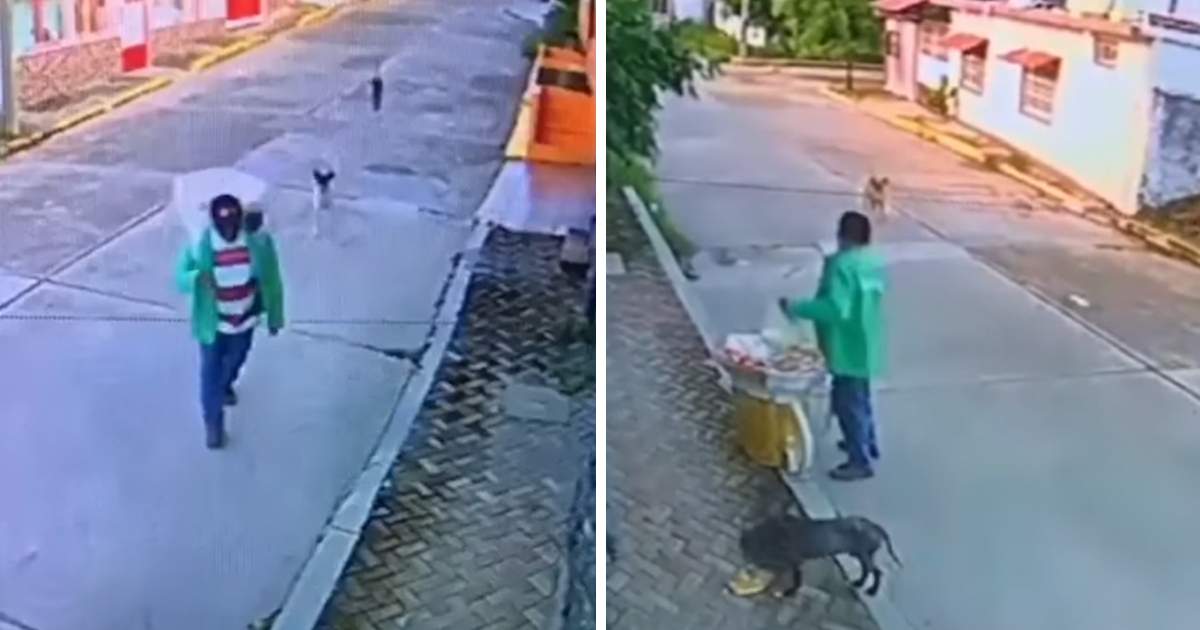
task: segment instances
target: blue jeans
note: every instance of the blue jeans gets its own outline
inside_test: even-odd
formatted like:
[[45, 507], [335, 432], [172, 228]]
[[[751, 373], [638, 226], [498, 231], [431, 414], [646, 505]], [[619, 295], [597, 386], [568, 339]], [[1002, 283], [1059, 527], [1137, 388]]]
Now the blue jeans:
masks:
[[831, 410], [836, 417], [845, 442], [850, 464], [867, 468], [871, 466], [870, 453], [877, 450], [876, 433], [872, 404], [870, 380], [863, 378], [833, 375], [831, 387]]
[[211, 344], [201, 344], [200, 397], [204, 422], [212, 430], [222, 430], [224, 426], [224, 401], [226, 393], [230, 391], [245, 363], [252, 344], [254, 330], [251, 329], [245, 332], [233, 335], [218, 333]]

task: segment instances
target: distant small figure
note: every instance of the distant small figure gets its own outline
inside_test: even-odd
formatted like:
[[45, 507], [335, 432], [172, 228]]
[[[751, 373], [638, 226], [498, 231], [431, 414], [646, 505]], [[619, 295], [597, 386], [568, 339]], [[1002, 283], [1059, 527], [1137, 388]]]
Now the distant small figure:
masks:
[[371, 97], [373, 111], [377, 112], [381, 111], [383, 94], [383, 80], [381, 74], [381, 66], [377, 66], [375, 73], [369, 81]]
[[888, 177], [871, 175], [863, 187], [861, 194], [864, 210], [877, 216], [882, 219], [887, 219], [891, 214], [890, 197], [890, 181]]
[[329, 211], [332, 207], [332, 181], [337, 177], [333, 167], [327, 164], [320, 164], [312, 170], [313, 187], [312, 191], [313, 219], [314, 236], [318, 233], [322, 214]]

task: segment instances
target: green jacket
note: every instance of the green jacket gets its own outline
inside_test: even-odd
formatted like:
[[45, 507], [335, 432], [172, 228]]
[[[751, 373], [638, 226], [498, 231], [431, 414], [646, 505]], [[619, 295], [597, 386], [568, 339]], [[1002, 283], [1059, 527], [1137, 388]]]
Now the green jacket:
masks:
[[[176, 283], [179, 290], [190, 297], [192, 334], [201, 344], [210, 344], [215, 340], [219, 317], [215, 291], [201, 284], [199, 279], [202, 273], [214, 271], [214, 256], [210, 231], [206, 231], [195, 245], [189, 243], [180, 254], [176, 268]], [[246, 235], [246, 242], [251, 254], [251, 264], [258, 286], [268, 327], [274, 330], [282, 329], [284, 324], [284, 294], [278, 256], [273, 239], [264, 231]]]
[[883, 304], [886, 285], [883, 260], [869, 246], [840, 252], [826, 258], [816, 294], [809, 300], [785, 302], [785, 311], [789, 318], [813, 321], [819, 348], [824, 355], [828, 370], [832, 375], [866, 378], [877, 377], [883, 370], [886, 343]]

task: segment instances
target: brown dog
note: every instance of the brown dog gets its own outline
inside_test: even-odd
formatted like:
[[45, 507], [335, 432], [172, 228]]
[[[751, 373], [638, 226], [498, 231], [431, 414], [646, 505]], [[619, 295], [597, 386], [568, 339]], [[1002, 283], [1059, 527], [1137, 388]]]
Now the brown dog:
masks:
[[891, 215], [890, 198], [890, 180], [886, 177], [871, 175], [863, 187], [861, 194], [864, 210], [885, 219]]

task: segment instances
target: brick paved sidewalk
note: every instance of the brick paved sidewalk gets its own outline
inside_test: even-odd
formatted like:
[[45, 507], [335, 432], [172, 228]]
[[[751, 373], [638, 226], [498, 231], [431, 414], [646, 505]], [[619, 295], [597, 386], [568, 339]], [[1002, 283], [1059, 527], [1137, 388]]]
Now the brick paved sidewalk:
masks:
[[727, 395], [716, 385], [714, 373], [702, 364], [706, 351], [635, 220], [624, 207], [608, 207], [608, 251], [622, 255], [626, 274], [607, 277], [607, 485], [610, 533], [618, 549], [607, 570], [607, 627], [622, 630], [704, 629], [771, 630], [778, 628], [874, 630], [877, 626], [833, 562], [811, 563], [804, 572], [805, 587], [795, 598], [781, 603], [770, 598], [741, 599], [726, 593], [726, 584], [743, 565], [737, 541], [740, 530], [771, 510], [782, 510], [794, 500], [775, 472], [751, 464], [735, 447]]
[[[487, 241], [468, 292], [466, 309], [435, 385], [393, 469], [390, 488], [382, 490], [363, 537], [321, 626], [331, 630], [436, 629], [473, 630], [559, 627], [572, 630], [594, 627], [594, 603], [579, 606], [581, 596], [594, 602], [594, 533], [594, 468], [594, 347], [585, 343], [562, 344], [558, 337], [572, 316], [571, 306], [583, 303], [581, 290], [569, 285], [557, 267], [559, 239], [494, 231]], [[519, 405], [505, 403], [519, 398], [528, 400], [530, 392], [557, 397], [558, 409], [535, 417], [516, 417]], [[581, 616], [593, 618], [592, 626], [570, 626], [559, 621]]]

